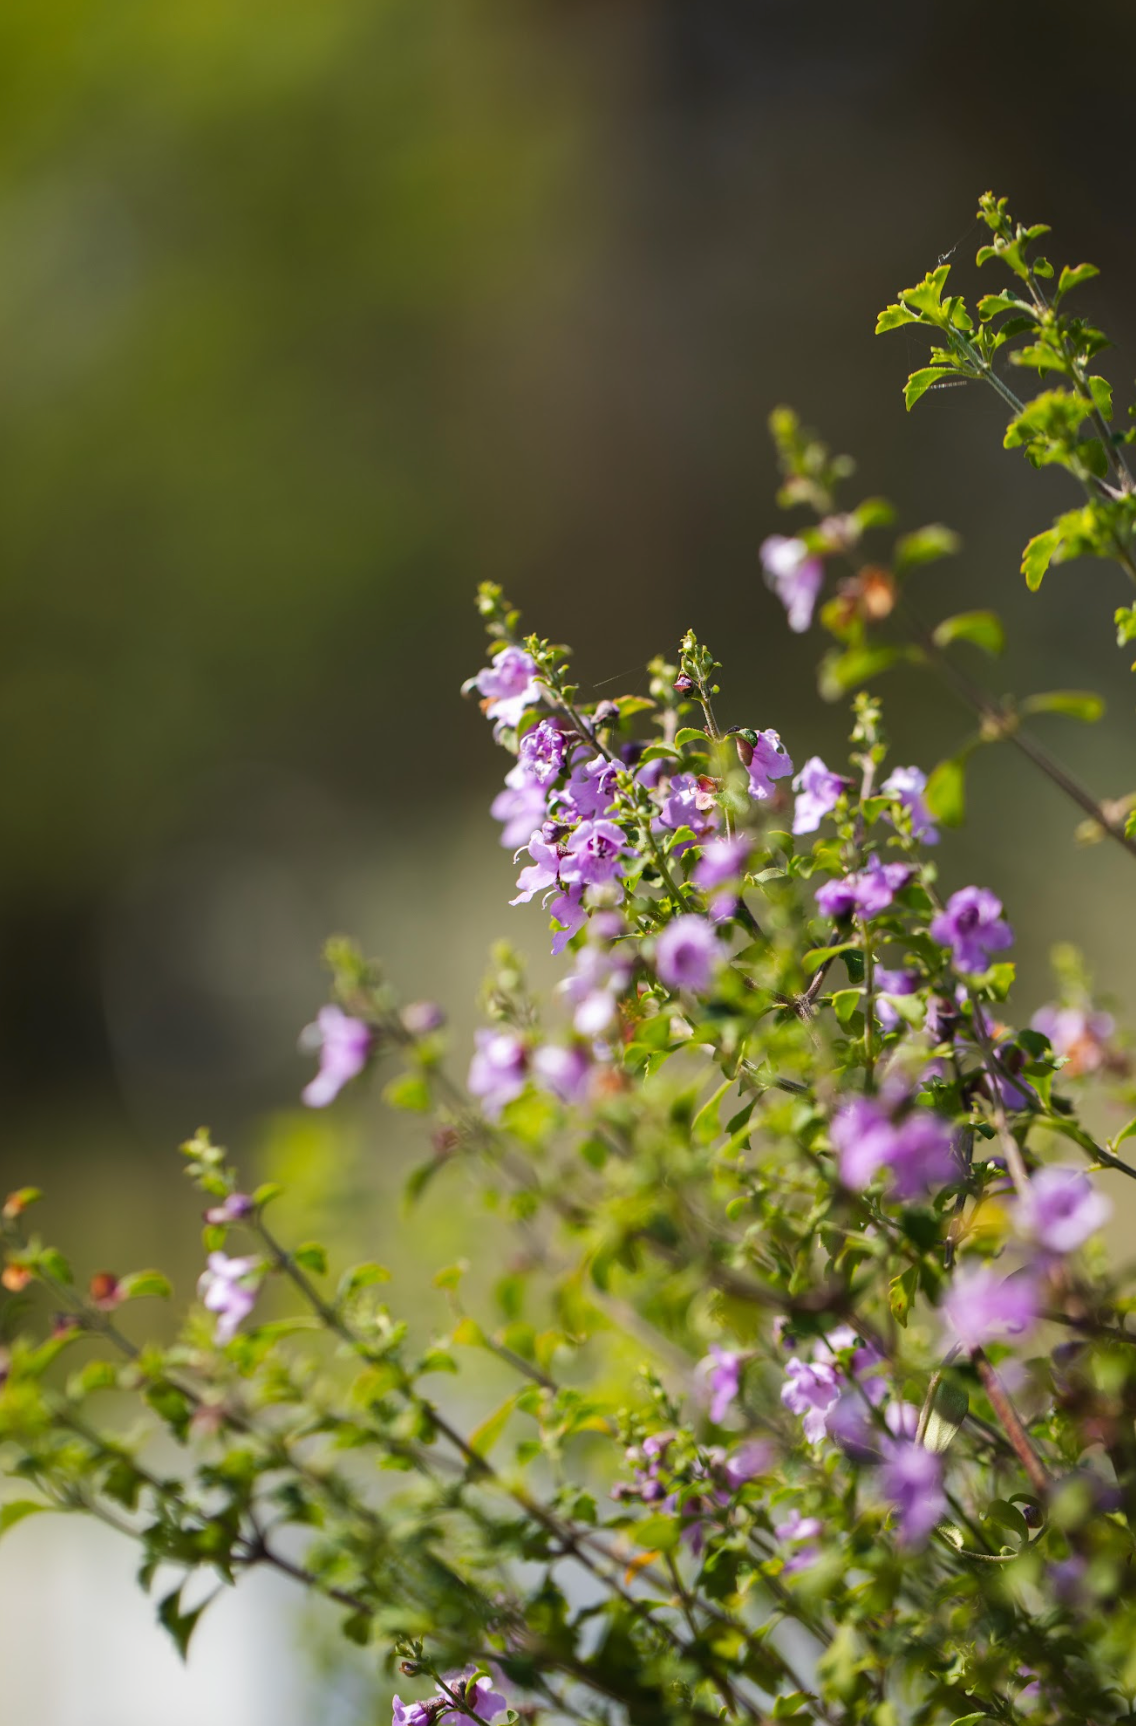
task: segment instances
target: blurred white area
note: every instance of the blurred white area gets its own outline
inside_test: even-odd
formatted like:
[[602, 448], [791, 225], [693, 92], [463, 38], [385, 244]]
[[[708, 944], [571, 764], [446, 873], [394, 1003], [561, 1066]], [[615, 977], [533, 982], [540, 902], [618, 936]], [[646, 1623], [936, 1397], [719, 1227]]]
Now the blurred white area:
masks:
[[31, 1516], [6, 1534], [0, 1553], [0, 1671], [3, 1675], [3, 1720], [28, 1726], [297, 1726], [328, 1714], [313, 1704], [298, 1635], [303, 1600], [300, 1591], [283, 1578], [257, 1573], [222, 1595], [198, 1624], [185, 1665], [156, 1619], [156, 1599], [143, 1594], [135, 1582], [137, 1549], [109, 1529], [69, 1516]]

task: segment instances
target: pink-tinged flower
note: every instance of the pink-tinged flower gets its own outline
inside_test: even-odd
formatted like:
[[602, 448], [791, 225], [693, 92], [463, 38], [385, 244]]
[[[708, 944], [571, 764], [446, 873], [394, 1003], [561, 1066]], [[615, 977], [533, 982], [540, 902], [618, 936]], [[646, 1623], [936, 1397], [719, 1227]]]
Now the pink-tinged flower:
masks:
[[696, 914], [687, 913], [677, 917], [665, 927], [656, 940], [655, 967], [659, 978], [668, 988], [698, 993], [707, 989], [724, 955], [716, 933], [709, 922]]
[[1039, 1309], [1039, 1289], [1031, 1273], [1021, 1271], [1005, 1278], [991, 1266], [983, 1265], [975, 1268], [963, 1267], [958, 1270], [942, 1304], [942, 1311], [950, 1331], [961, 1345], [970, 1352], [1025, 1331], [1036, 1321]]
[[[467, 1705], [482, 1721], [491, 1722], [499, 1715], [507, 1711], [510, 1705], [505, 1696], [493, 1689], [493, 1680], [484, 1674], [467, 1687], [464, 1696]], [[446, 1718], [458, 1711], [451, 1709], [445, 1711], [440, 1718]], [[456, 1688], [451, 1681], [450, 1688]]]
[[878, 1476], [880, 1490], [896, 1511], [898, 1537], [901, 1544], [909, 1547], [923, 1544], [947, 1513], [947, 1503], [942, 1484], [943, 1472], [941, 1456], [905, 1439], [884, 1440], [885, 1459]]
[[536, 664], [527, 652], [514, 646], [507, 646], [493, 660], [491, 666], [480, 671], [472, 681], [487, 702], [486, 716], [503, 726], [515, 729], [526, 710], [541, 700], [542, 688], [536, 677]]
[[531, 834], [540, 828], [546, 817], [546, 791], [519, 760], [507, 773], [505, 781], [506, 788], [495, 797], [490, 807], [492, 816], [504, 824], [500, 842], [504, 847], [515, 850], [519, 847], [526, 845]]
[[1018, 1207], [1018, 1218], [1023, 1229], [1046, 1253], [1063, 1254], [1075, 1251], [1107, 1222], [1114, 1208], [1108, 1197], [1097, 1189], [1087, 1175], [1078, 1167], [1046, 1164], [1034, 1173]]
[[504, 1107], [522, 1093], [527, 1079], [527, 1052], [521, 1039], [514, 1032], [504, 1029], [492, 1030], [482, 1028], [475, 1032], [476, 1049], [471, 1062], [467, 1083], [470, 1093], [480, 1100], [483, 1113], [491, 1120], [497, 1119]]
[[440, 1030], [447, 1022], [442, 1007], [433, 1001], [424, 1000], [407, 1003], [401, 1011], [400, 1017], [404, 1028], [412, 1036], [416, 1038], [424, 1037]]
[[830, 771], [820, 757], [814, 756], [809, 759], [793, 781], [793, 788], [797, 793], [792, 831], [797, 836], [817, 831], [822, 820], [834, 809], [839, 798], [850, 785], [848, 780]]
[[607, 820], [585, 820], [579, 825], [569, 838], [560, 867], [560, 877], [566, 883], [579, 883], [583, 885], [601, 885], [615, 880], [620, 874], [626, 847], [625, 836], [619, 827]]
[[691, 876], [692, 882], [704, 892], [711, 892], [739, 879], [744, 872], [751, 849], [751, 842], [743, 836], [732, 838], [713, 839], [705, 845]]
[[817, 905], [824, 916], [839, 920], [854, 913], [866, 919], [876, 916], [889, 907], [896, 893], [908, 884], [915, 872], [913, 867], [900, 863], [883, 864], [877, 854], [873, 854], [862, 871], [823, 883], [815, 895]]
[[302, 1035], [301, 1047], [318, 1047], [320, 1062], [318, 1074], [301, 1092], [302, 1099], [308, 1107], [325, 1107], [333, 1101], [345, 1085], [364, 1070], [374, 1042], [374, 1033], [364, 1022], [345, 1013], [337, 1005], [329, 1004], [320, 1009], [314, 1024], [306, 1028]]
[[736, 1490], [750, 1481], [769, 1471], [775, 1463], [776, 1452], [772, 1444], [763, 1440], [748, 1440], [726, 1457], [722, 1467], [723, 1473], [731, 1489]]
[[397, 1693], [392, 1700], [392, 1726], [429, 1726], [430, 1712], [424, 1703], [420, 1702], [403, 1703]]
[[521, 739], [518, 750], [519, 761], [533, 780], [544, 788], [559, 776], [564, 760], [567, 740], [557, 725], [551, 719], [543, 719]]
[[783, 1575], [796, 1574], [808, 1568], [817, 1560], [818, 1552], [816, 1547], [806, 1543], [814, 1541], [823, 1531], [823, 1524], [818, 1517], [803, 1517], [798, 1509], [794, 1506], [782, 1520], [773, 1526], [774, 1535], [784, 1545], [797, 1545], [801, 1549], [787, 1558], [783, 1566]]
[[537, 1049], [533, 1059], [533, 1073], [538, 1082], [567, 1104], [579, 1103], [586, 1096], [591, 1076], [591, 1062], [586, 1051], [576, 1043], [568, 1046], [547, 1044]]
[[572, 938], [587, 921], [588, 914], [582, 903], [583, 885], [576, 884], [567, 888], [552, 899], [549, 909], [554, 922], [554, 932], [551, 952], [553, 956], [559, 956], [565, 949]]
[[895, 768], [881, 786], [881, 792], [896, 799], [909, 814], [913, 837], [927, 844], [936, 844], [940, 838], [924, 799], [927, 781], [926, 776], [917, 766]]
[[881, 1098], [855, 1097], [841, 1107], [830, 1125], [830, 1137], [839, 1157], [841, 1181], [853, 1191], [863, 1191], [884, 1167], [890, 1172], [895, 1196], [906, 1201], [926, 1193], [932, 1186], [956, 1179], [960, 1171], [954, 1153], [953, 1135], [948, 1124], [930, 1110], [915, 1107], [897, 1118]]
[[688, 827], [699, 837], [711, 832], [719, 823], [719, 815], [711, 780], [704, 781], [694, 774], [682, 773], [671, 776], [660, 816], [661, 825], [672, 830]]
[[988, 968], [991, 955], [1012, 945], [1014, 937], [1010, 927], [1001, 917], [1002, 903], [988, 890], [970, 886], [953, 893], [945, 910], [935, 917], [930, 926], [931, 937], [942, 946], [950, 948], [955, 967], [963, 973], [980, 973]]
[[901, 1020], [901, 1015], [892, 1002], [884, 997], [893, 996], [906, 997], [916, 993], [920, 979], [916, 973], [904, 970], [891, 970], [878, 965], [874, 970], [875, 1008], [876, 1018], [886, 1032], [895, 1031]]
[[749, 775], [749, 791], [754, 800], [765, 801], [775, 796], [773, 781], [794, 773], [794, 764], [784, 747], [779, 734], [774, 729], [756, 732], [756, 740], [752, 746], [745, 739], [747, 749], [751, 750], [746, 761]]
[[228, 1195], [221, 1205], [210, 1207], [204, 1214], [204, 1220], [211, 1225], [225, 1226], [246, 1220], [254, 1211], [255, 1205], [251, 1196], [240, 1192], [233, 1192]]
[[812, 554], [802, 540], [781, 535], [771, 535], [764, 540], [759, 553], [767, 585], [774, 591], [786, 610], [789, 627], [794, 633], [802, 633], [809, 628], [817, 598], [824, 581], [824, 566], [820, 558]]
[[714, 1344], [696, 1369], [709, 1394], [709, 1415], [713, 1424], [721, 1424], [730, 1406], [737, 1398], [740, 1387], [742, 1363], [741, 1356]]
[[828, 1415], [840, 1398], [841, 1380], [837, 1367], [822, 1361], [807, 1362], [795, 1356], [787, 1362], [785, 1380], [780, 1393], [782, 1403], [793, 1413], [802, 1417], [805, 1436], [812, 1443], [818, 1442], [825, 1436]]
[[557, 888], [560, 854], [557, 845], [546, 842], [539, 831], [533, 831], [526, 845], [519, 849], [514, 858], [514, 863], [524, 851], [532, 858], [532, 863], [521, 870], [516, 884], [518, 889], [517, 896], [510, 901], [511, 906], [530, 902], [536, 893], [548, 891]]
[[594, 820], [607, 814], [615, 803], [618, 791], [617, 779], [621, 763], [611, 761], [600, 753], [585, 763], [574, 765], [567, 785], [553, 793], [552, 801], [568, 822]]
[[1067, 1077], [1077, 1077], [1097, 1071], [1109, 1061], [1108, 1043], [1115, 1030], [1115, 1021], [1108, 1013], [1088, 1011], [1080, 1007], [1048, 1005], [1040, 1009], [1032, 1018], [1032, 1028], [1047, 1036], [1055, 1054], [1065, 1060], [1064, 1072]]
[[254, 1257], [229, 1257], [220, 1251], [209, 1254], [206, 1268], [198, 1281], [198, 1293], [207, 1310], [216, 1314], [215, 1340], [221, 1346], [231, 1341], [238, 1327], [254, 1308], [259, 1285], [251, 1281], [260, 1271], [260, 1262]]

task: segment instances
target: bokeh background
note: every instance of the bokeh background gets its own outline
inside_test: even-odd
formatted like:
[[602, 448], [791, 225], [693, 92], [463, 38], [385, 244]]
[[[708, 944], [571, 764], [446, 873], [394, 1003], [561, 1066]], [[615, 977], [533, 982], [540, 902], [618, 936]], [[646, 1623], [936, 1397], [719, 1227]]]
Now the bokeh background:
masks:
[[[502, 769], [459, 683], [483, 661], [472, 590], [486, 576], [502, 582], [541, 632], [575, 642], [584, 689], [634, 690], [643, 661], [693, 624], [724, 658], [727, 721], [778, 726], [797, 758], [840, 750], [845, 716], [815, 699], [816, 635], [793, 640], [757, 569], [756, 546], [778, 521], [766, 416], [783, 399], [859, 459], [862, 490], [892, 495], [908, 526], [943, 518], [963, 534], [965, 554], [918, 577], [926, 616], [993, 603], [1012, 638], [991, 689], [1098, 688], [1110, 703], [1098, 728], [1044, 719], [1049, 745], [1105, 795], [1136, 789], [1132, 680], [1108, 624], [1122, 578], [1101, 566], [1064, 567], [1031, 599], [1017, 574], [1021, 544], [1072, 499], [1064, 480], [1002, 452], [999, 404], [967, 389], [939, 393], [905, 416], [900, 389], [923, 350], [872, 337], [875, 311], [947, 252], [972, 288], [976, 195], [990, 185], [1055, 227], [1054, 257], [1103, 267], [1086, 300], [1117, 342], [1107, 367], [1124, 399], [1134, 373], [1136, 249], [1130, 110], [1136, 15], [1127, 0], [1039, 1], [1027, 13], [960, 0], [900, 4], [722, 0], [8, 0], [0, 14], [0, 1054], [4, 1177], [49, 1188], [48, 1229], [76, 1243], [80, 1269], [163, 1260], [191, 1287], [199, 1226], [171, 1151], [201, 1120], [257, 1166], [286, 1166], [315, 1188], [347, 1139], [371, 1193], [371, 1251], [398, 1235], [397, 1160], [365, 1103], [333, 1124], [299, 1121], [297, 1031], [321, 1000], [320, 940], [348, 928], [414, 992], [442, 996], [465, 1038], [486, 941], [503, 930], [543, 954], [541, 918], [505, 908], [512, 875], [485, 809]], [[49, 1726], [180, 1726], [208, 1711], [215, 1726], [362, 1718], [350, 1696], [335, 1710], [293, 1659], [292, 1603], [267, 1587], [221, 1609], [185, 1675], [129, 1589], [130, 1554], [34, 1522], [0, 1549], [0, 1652], [11, 1711]], [[971, 773], [972, 824], [943, 848], [947, 881], [984, 880], [1006, 897], [1019, 933], [1020, 1016], [1044, 998], [1051, 941], [1078, 941], [1107, 991], [1131, 1008], [1136, 938], [1127, 858], [1072, 844], [1075, 813], [1010, 755], [987, 752]], [[930, 765], [965, 734], [967, 718], [926, 678], [897, 672], [885, 692], [901, 757]]]

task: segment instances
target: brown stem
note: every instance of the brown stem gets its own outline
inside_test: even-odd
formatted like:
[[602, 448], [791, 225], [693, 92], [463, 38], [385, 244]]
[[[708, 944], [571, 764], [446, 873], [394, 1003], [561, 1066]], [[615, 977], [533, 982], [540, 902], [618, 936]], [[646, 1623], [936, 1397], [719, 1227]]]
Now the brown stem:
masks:
[[990, 1402], [1012, 1447], [1020, 1460], [1030, 1482], [1040, 1497], [1047, 1496], [1052, 1483], [1049, 1474], [1033, 1446], [1001, 1382], [983, 1350], [977, 1349], [972, 1352], [972, 1360]]

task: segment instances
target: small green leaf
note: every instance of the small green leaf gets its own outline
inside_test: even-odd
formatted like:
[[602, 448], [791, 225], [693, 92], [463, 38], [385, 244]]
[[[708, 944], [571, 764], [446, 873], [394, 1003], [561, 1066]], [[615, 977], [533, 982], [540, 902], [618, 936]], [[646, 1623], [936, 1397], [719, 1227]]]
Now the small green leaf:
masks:
[[436, 1272], [433, 1278], [433, 1284], [436, 1288], [451, 1290], [456, 1289], [469, 1268], [469, 1262], [465, 1260], [459, 1260], [453, 1264], [443, 1268]]
[[856, 949], [857, 944], [852, 941], [831, 946], [813, 949], [806, 953], [802, 962], [804, 970], [808, 973], [814, 972], [822, 966], [843, 953]]
[[901, 304], [893, 304], [884, 308], [878, 316], [875, 333], [881, 334], [902, 326], [920, 322], [918, 315]]
[[987, 609], [954, 615], [943, 620], [936, 626], [933, 635], [934, 643], [942, 648], [957, 640], [967, 640], [993, 656], [1001, 655], [1005, 644], [1004, 628], [997, 614]]
[[480, 1457], [486, 1457], [501, 1435], [514, 1408], [515, 1398], [511, 1395], [504, 1403], [475, 1428], [470, 1434], [468, 1440], [469, 1447]]
[[622, 719], [626, 719], [642, 712], [653, 710], [657, 704], [651, 699], [644, 696], [631, 696], [615, 697], [615, 704], [618, 708]]
[[918, 370], [910, 375], [904, 389], [905, 406], [909, 411], [924, 394], [937, 382], [943, 378], [952, 375], [952, 368], [933, 366], [929, 366]]
[[1062, 541], [1060, 529], [1054, 528], [1035, 535], [1028, 543], [1022, 553], [1021, 570], [1031, 591], [1037, 590]]
[[837, 1018], [841, 1024], [847, 1024], [858, 1007], [861, 999], [862, 991], [858, 988], [851, 988], [836, 992], [831, 998], [831, 1003]]
[[326, 1249], [315, 1241], [303, 1243], [294, 1249], [291, 1256], [294, 1263], [304, 1269], [318, 1275], [326, 1275], [327, 1265]]
[[1085, 723], [1094, 723], [1101, 718], [1105, 710], [1105, 704], [1102, 698], [1093, 692], [1077, 691], [1055, 691], [1027, 697], [1021, 704], [1021, 711], [1026, 714], [1049, 712], [1058, 713]]
[[896, 544], [894, 556], [895, 568], [900, 570], [921, 565], [958, 552], [961, 544], [960, 536], [942, 524], [933, 523], [902, 537]]
[[390, 1107], [410, 1112], [427, 1113], [431, 1108], [431, 1099], [429, 1086], [423, 1073], [412, 1071], [401, 1074], [389, 1081], [382, 1090], [383, 1101]]
[[889, 1284], [889, 1303], [890, 1309], [900, 1326], [906, 1328], [910, 1311], [918, 1289], [919, 1269], [918, 1265], [911, 1265], [905, 1271], [893, 1278]]
[[702, 729], [691, 727], [686, 727], [679, 730], [675, 738], [675, 744], [680, 749], [689, 743], [695, 742], [710, 745], [713, 741]]
[[118, 1295], [124, 1300], [136, 1299], [150, 1297], [168, 1299], [172, 1294], [171, 1284], [163, 1274], [155, 1270], [146, 1270], [124, 1276], [118, 1283]]
[[21, 1521], [32, 1515], [48, 1511], [53, 1507], [39, 1502], [24, 1500], [9, 1501], [0, 1507], [0, 1535], [2, 1535]]
[[1054, 297], [1055, 304], [1059, 302], [1069, 290], [1100, 274], [1098, 268], [1090, 263], [1083, 263], [1075, 267], [1066, 266], [1062, 269]]
[[171, 1636], [183, 1661], [187, 1658], [189, 1641], [208, 1601], [189, 1612], [183, 1614], [180, 1609], [181, 1585], [163, 1599], [158, 1606], [158, 1620]]
[[895, 646], [861, 646], [828, 653], [820, 664], [818, 679], [819, 690], [824, 700], [835, 701], [900, 662], [918, 657], [917, 650]]
[[969, 1409], [969, 1401], [966, 1391], [952, 1378], [940, 1378], [933, 1382], [920, 1417], [918, 1437], [925, 1449], [940, 1454], [947, 1450], [960, 1429]]
[[1112, 387], [1109, 380], [1099, 375], [1092, 375], [1087, 379], [1090, 392], [1095, 406], [1103, 418], [1107, 421], [1112, 419], [1113, 409]]
[[961, 826], [965, 818], [965, 758], [958, 757], [945, 760], [939, 763], [930, 775], [925, 792], [925, 801], [930, 812], [946, 826]]

